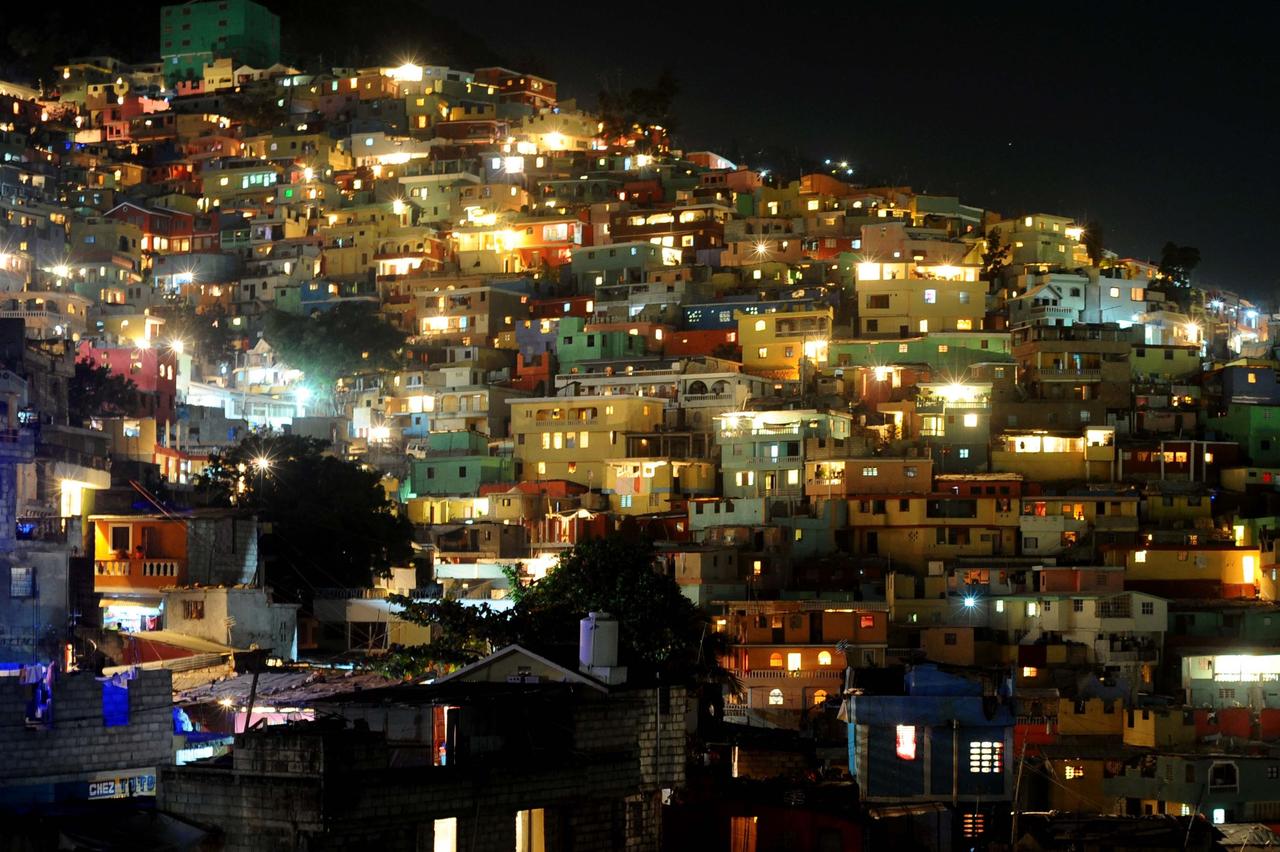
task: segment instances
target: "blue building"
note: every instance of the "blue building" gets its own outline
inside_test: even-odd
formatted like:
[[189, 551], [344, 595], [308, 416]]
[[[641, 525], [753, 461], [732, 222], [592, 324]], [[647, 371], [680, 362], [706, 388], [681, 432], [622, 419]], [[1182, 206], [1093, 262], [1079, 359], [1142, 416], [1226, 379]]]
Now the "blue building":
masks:
[[862, 799], [869, 802], [965, 802], [961, 810], [979, 814], [990, 805], [1003, 802], [1006, 814], [1012, 797], [1014, 718], [1007, 703], [985, 689], [983, 683], [940, 671], [933, 665], [917, 665], [906, 670], [902, 694], [854, 695], [848, 699], [849, 767], [859, 785]]

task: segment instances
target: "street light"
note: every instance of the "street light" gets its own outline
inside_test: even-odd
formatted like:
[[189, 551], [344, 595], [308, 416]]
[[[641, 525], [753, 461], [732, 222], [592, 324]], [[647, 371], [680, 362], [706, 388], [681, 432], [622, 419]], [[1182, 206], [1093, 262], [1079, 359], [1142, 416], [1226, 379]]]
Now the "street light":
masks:
[[253, 460], [253, 464], [256, 470], [261, 474], [269, 470], [272, 464], [270, 459], [264, 456], [258, 456]]

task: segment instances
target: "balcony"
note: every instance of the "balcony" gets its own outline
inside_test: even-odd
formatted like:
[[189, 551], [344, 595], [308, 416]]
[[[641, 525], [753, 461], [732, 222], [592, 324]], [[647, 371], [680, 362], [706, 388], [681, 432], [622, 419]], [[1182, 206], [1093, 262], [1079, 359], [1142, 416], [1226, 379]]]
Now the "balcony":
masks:
[[1030, 368], [1028, 375], [1029, 381], [1101, 381], [1101, 368], [1075, 368], [1053, 367]]
[[68, 539], [68, 532], [74, 522], [76, 526], [72, 534], [73, 538], [79, 531], [77, 518], [55, 517], [19, 517], [16, 523], [16, 538], [20, 541], [37, 541], [57, 543], [65, 543]]
[[95, 560], [95, 585], [118, 586], [135, 585], [158, 588], [169, 585], [176, 585], [185, 578], [186, 560], [181, 558], [156, 557], [158, 558], [115, 558]]
[[844, 675], [844, 668], [834, 666], [830, 668], [822, 668], [814, 670], [788, 670], [779, 668], [757, 669], [751, 670], [733, 669], [729, 670], [733, 675], [744, 682], [755, 681], [810, 680], [826, 680], [842, 682]]

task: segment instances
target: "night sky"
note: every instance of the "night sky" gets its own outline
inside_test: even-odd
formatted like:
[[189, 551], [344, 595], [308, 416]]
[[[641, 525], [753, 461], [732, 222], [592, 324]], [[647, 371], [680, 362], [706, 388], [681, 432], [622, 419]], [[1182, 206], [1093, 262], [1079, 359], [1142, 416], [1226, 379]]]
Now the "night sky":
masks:
[[[266, 4], [282, 15], [286, 56], [302, 67], [403, 57], [470, 66], [497, 61], [545, 73], [560, 82], [560, 94], [591, 106], [603, 85], [625, 88], [650, 85], [665, 66], [678, 80], [676, 143], [688, 150], [707, 148], [743, 157], [748, 165], [781, 169], [805, 159], [850, 159], [860, 183], [899, 182], [1006, 213], [1045, 212], [1096, 220], [1104, 226], [1107, 247], [1124, 256], [1156, 258], [1167, 240], [1199, 247], [1204, 258], [1194, 277], [1201, 286], [1222, 286], [1273, 302], [1280, 292], [1274, 256], [1280, 243], [1278, 74], [1273, 22], [1252, 6], [1203, 5], [1208, 14], [1184, 14], [1154, 3], [1126, 5], [1047, 4], [1015, 18], [1006, 4], [968, 4], [939, 11], [896, 3], [842, 4], [837, 12], [778, 4], [753, 14], [750, 6], [677, 4], [619, 7], [570, 4], [409, 3], [333, 4], [340, 18], [329, 18], [321, 1], [277, 0]], [[23, 47], [29, 64], [54, 63], [69, 49], [123, 45], [122, 54], [156, 53], [156, 15], [143, 12], [129, 22], [97, 13], [91, 31], [69, 12], [57, 20], [28, 8], [9, 39], [43, 43], [42, 52]]]

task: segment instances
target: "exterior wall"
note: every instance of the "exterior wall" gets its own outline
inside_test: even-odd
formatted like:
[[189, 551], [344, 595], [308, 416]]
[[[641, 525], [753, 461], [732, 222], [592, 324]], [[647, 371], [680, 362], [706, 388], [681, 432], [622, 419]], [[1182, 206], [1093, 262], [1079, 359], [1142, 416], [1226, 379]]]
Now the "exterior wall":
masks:
[[[248, 649], [254, 645], [271, 651], [273, 656], [288, 660], [296, 658], [296, 606], [271, 604], [265, 590], [253, 588], [212, 588], [180, 589], [165, 592], [165, 629], [239, 649]], [[235, 621], [229, 628], [228, 619]]]
[[237, 737], [232, 769], [191, 765], [166, 769], [162, 774], [158, 807], [221, 830], [227, 850], [308, 849], [321, 845], [408, 850], [430, 847], [437, 820], [456, 819], [456, 847], [485, 852], [512, 850], [517, 810], [543, 808], [546, 848], [641, 850], [655, 848], [660, 814], [659, 789], [684, 786], [685, 743], [683, 721], [687, 699], [682, 689], [672, 688], [668, 712], [658, 712], [654, 690], [639, 690], [595, 701], [582, 699], [566, 721], [572, 751], [592, 759], [577, 761], [516, 760], [500, 767], [482, 762], [388, 770], [389, 749], [379, 730], [417, 731], [431, 738], [430, 705], [401, 707], [395, 719], [380, 707], [366, 713], [359, 705], [329, 707], [348, 718], [363, 718], [375, 733], [362, 736], [351, 730], [327, 737], [304, 729], [262, 732]]
[[174, 756], [171, 681], [168, 670], [140, 671], [127, 684], [127, 714], [122, 725], [104, 725], [103, 701], [104, 684], [87, 671], [55, 678], [52, 688], [52, 725], [30, 728], [22, 724], [32, 688], [11, 677], [0, 679], [0, 712], [7, 721], [0, 729], [0, 752], [6, 757], [0, 764], [0, 802], [18, 806], [53, 800], [125, 795], [92, 783], [114, 781], [118, 790], [120, 778], [135, 779], [133, 795], [155, 796], [157, 768], [173, 764]]

